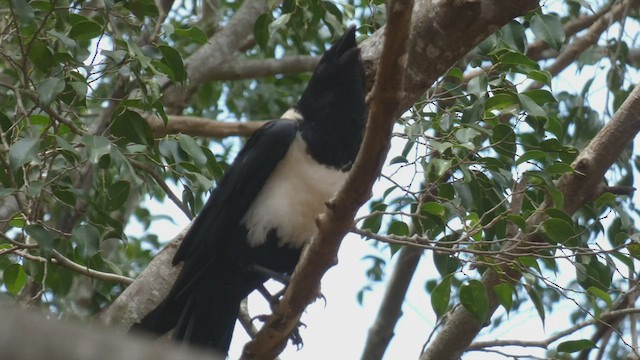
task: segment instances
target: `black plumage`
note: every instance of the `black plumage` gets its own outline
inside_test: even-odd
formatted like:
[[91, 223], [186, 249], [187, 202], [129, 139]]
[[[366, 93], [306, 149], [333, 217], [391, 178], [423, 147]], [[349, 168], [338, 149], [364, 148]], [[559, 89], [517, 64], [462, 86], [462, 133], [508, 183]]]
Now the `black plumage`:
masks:
[[176, 281], [163, 302], [133, 327], [156, 334], [163, 334], [175, 327], [174, 338], [227, 353], [241, 300], [268, 279], [264, 272], [255, 270], [255, 265], [283, 274], [290, 274], [297, 263], [302, 247], [315, 232], [315, 217], [324, 210], [324, 203], [331, 198], [343, 183], [360, 147], [365, 120], [364, 87], [364, 72], [355, 39], [355, 28], [352, 27], [324, 54], [297, 105], [280, 119], [264, 126], [251, 136], [223, 177], [187, 233], [173, 260], [173, 264], [185, 263]]

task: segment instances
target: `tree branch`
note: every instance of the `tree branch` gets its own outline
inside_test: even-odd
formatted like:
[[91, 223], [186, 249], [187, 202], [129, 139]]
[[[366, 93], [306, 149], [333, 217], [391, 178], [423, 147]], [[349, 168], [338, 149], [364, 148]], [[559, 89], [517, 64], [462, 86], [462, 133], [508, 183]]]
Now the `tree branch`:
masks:
[[607, 30], [612, 23], [619, 21], [623, 16], [628, 6], [638, 7], [640, 3], [638, 0], [629, 0], [615, 4], [609, 12], [600, 17], [590, 26], [585, 34], [574, 39], [558, 56], [553, 64], [545, 69], [555, 76], [571, 64], [589, 47], [597, 43], [602, 34]]
[[169, 134], [174, 134], [181, 133], [193, 136], [200, 136], [218, 138], [223, 138], [231, 136], [249, 136], [256, 130], [271, 120], [259, 121], [238, 121], [234, 122], [218, 121], [200, 117], [175, 115], [169, 115], [167, 125], [161, 118], [147, 114], [146, 119], [153, 131], [153, 137], [158, 138], [163, 137]]
[[269, 10], [268, 2], [261, 0], [245, 0], [226, 26], [213, 35], [208, 42], [185, 60], [185, 65], [188, 75], [187, 86], [171, 84], [167, 81], [161, 85], [164, 89], [163, 104], [168, 108], [173, 108], [171, 113], [178, 113], [186, 104], [189, 98], [202, 83], [212, 80], [210, 76], [211, 72], [238, 50], [244, 39], [253, 32], [253, 27], [258, 16]]
[[0, 317], [2, 321], [0, 328], [0, 348], [2, 348], [2, 357], [6, 359], [36, 360], [45, 359], [83, 360], [88, 359], [115, 360], [127, 359], [182, 360], [222, 360], [220, 356], [214, 353], [200, 350], [174, 346], [170, 343], [157, 342], [142, 336], [124, 336], [115, 334], [111, 331], [93, 326], [89, 327], [85, 324], [80, 325], [59, 320], [48, 319], [33, 313], [11, 307], [2, 306], [0, 310]]
[[228, 61], [211, 70], [208, 74], [208, 81], [236, 80], [243, 79], [251, 79], [272, 76], [279, 74], [290, 74], [313, 71], [319, 61], [320, 56], [291, 56], [278, 59], [249, 59], [238, 61], [235, 59], [232, 61]]
[[620, 319], [626, 316], [640, 313], [640, 308], [628, 308], [626, 309], [614, 310], [601, 314], [599, 317], [584, 321], [557, 333], [544, 340], [538, 341], [514, 340], [498, 340], [482, 342], [477, 342], [470, 345], [467, 350], [472, 351], [478, 351], [490, 347], [514, 346], [548, 348], [551, 344], [588, 326], [599, 324], [605, 324], [609, 325], [611, 319]]
[[[87, 276], [99, 280], [110, 282], [118, 283], [126, 286], [132, 284], [134, 280], [127, 277], [115, 274], [98, 271], [76, 263], [61, 254], [55, 250], [52, 250], [52, 256], [51, 263], [64, 267], [70, 270]], [[33, 255], [27, 252], [27, 249], [15, 251], [19, 248], [31, 248], [32, 245], [19, 244], [13, 241], [10, 242], [15, 245], [15, 249], [8, 249], [7, 253], [11, 252], [28, 260], [38, 262], [45, 263], [49, 261], [42, 257]]]
[[[572, 19], [563, 25], [564, 32], [567, 39], [581, 31], [591, 26], [598, 20], [610, 11], [611, 8], [611, 4], [606, 4], [594, 14], [581, 16], [577, 18]], [[542, 40], [537, 40], [528, 46], [526, 56], [534, 60], [538, 60], [544, 58], [544, 53], [549, 49], [549, 45]], [[556, 53], [555, 50], [550, 50]]]
[[390, 1], [387, 6], [388, 20], [388, 27], [395, 31], [386, 34], [374, 87], [368, 96], [369, 112], [366, 131], [360, 151], [346, 182], [335, 198], [328, 202], [326, 212], [317, 219], [318, 230], [312, 241], [306, 248], [287, 288], [283, 299], [254, 339], [245, 346], [241, 359], [271, 359], [282, 351], [290, 334], [296, 327], [303, 311], [317, 296], [321, 279], [328, 269], [337, 263], [337, 253], [342, 240], [351, 227], [357, 211], [371, 196], [371, 189], [380, 172], [389, 149], [393, 125], [399, 114], [399, 105], [403, 82], [397, 79], [403, 79], [407, 57], [407, 46], [413, 6], [413, 1]]

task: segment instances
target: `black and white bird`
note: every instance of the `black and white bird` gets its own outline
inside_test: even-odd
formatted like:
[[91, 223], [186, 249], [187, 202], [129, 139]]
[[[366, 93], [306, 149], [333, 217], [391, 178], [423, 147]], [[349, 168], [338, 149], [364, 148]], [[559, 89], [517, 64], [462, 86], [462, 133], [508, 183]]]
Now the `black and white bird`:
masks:
[[257, 130], [248, 140], [213, 192], [186, 235], [173, 260], [173, 264], [185, 263], [168, 296], [133, 328], [161, 335], [175, 328], [174, 339], [224, 352], [228, 351], [240, 304], [245, 297], [268, 279], [265, 269], [280, 274], [291, 274], [298, 261], [302, 248], [312, 237], [316, 229], [315, 218], [324, 211], [325, 204], [339, 189], [345, 180], [360, 148], [366, 116], [364, 70], [355, 40], [355, 28], [351, 27], [322, 57], [297, 105], [285, 113], [280, 120], [274, 121]]

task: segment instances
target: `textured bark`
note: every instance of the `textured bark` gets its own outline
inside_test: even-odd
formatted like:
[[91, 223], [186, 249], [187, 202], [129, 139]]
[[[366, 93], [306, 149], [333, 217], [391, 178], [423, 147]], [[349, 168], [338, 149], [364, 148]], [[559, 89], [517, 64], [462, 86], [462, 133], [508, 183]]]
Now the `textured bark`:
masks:
[[11, 307], [1, 307], [0, 312], [0, 317], [2, 321], [0, 328], [0, 345], [3, 359], [37, 360], [48, 359], [82, 360], [91, 359], [112, 360], [133, 359], [176, 360], [219, 360], [223, 358], [216, 354], [183, 347], [176, 347], [168, 343], [160, 343], [144, 337], [118, 335], [109, 330], [96, 327], [89, 327], [85, 324], [80, 325], [51, 319]]
[[313, 71], [320, 59], [320, 56], [292, 56], [279, 59], [248, 59], [240, 61], [228, 61], [213, 69], [209, 74], [209, 80], [213, 81], [246, 79], [250, 79], [271, 76], [279, 74], [285, 75]]
[[211, 120], [211, 119], [189, 116], [169, 115], [167, 124], [164, 123], [162, 119], [149, 114], [146, 118], [152, 130], [155, 138], [160, 138], [170, 134], [176, 134], [181, 133], [193, 136], [201, 136], [217, 138], [224, 138], [230, 136], [248, 136], [260, 127], [267, 123], [267, 121], [229, 122]]
[[[425, 0], [416, 2], [411, 27], [408, 67], [405, 76], [405, 84], [401, 106], [403, 110], [410, 108], [439, 77], [483, 40], [491, 34], [518, 16], [524, 15], [538, 6], [538, 1], [530, 0], [513, 1], [509, 0], [462, 0], [448, 1]], [[383, 28], [362, 44], [363, 59], [368, 72], [375, 73], [384, 35]], [[369, 75], [370, 80], [375, 79]]]
[[102, 324], [110, 326], [120, 331], [126, 331], [160, 303], [164, 298], [175, 281], [179, 272], [180, 266], [174, 268], [171, 264], [172, 260], [179, 245], [190, 226], [187, 226], [166, 246], [158, 253], [141, 274], [112, 304], [104, 309], [96, 316], [96, 320]]

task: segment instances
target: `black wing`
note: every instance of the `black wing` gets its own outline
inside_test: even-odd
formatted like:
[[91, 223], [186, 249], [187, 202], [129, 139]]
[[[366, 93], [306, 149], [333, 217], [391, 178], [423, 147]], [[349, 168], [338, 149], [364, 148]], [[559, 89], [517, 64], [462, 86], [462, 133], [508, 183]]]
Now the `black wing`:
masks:
[[181, 292], [197, 279], [206, 266], [220, 257], [229, 256], [228, 248], [233, 245], [228, 243], [234, 241], [232, 234], [237, 234], [242, 219], [274, 169], [286, 154], [297, 132], [297, 122], [288, 120], [278, 120], [265, 125], [252, 135], [225, 174], [188, 231], [173, 260], [174, 265], [184, 261], [184, 267], [172, 291]]
[[247, 142], [223, 177], [187, 233], [173, 260], [174, 264], [184, 262], [183, 268], [169, 293], [161, 303], [132, 328], [162, 334], [176, 327], [175, 337], [224, 351], [228, 348], [240, 301], [247, 294], [243, 293], [254, 285], [237, 283], [237, 277], [232, 276], [243, 248], [246, 248], [246, 231], [241, 223], [243, 217], [277, 165], [283, 159], [295, 137], [298, 129], [298, 123], [290, 120], [279, 120], [268, 124], [256, 131]]

